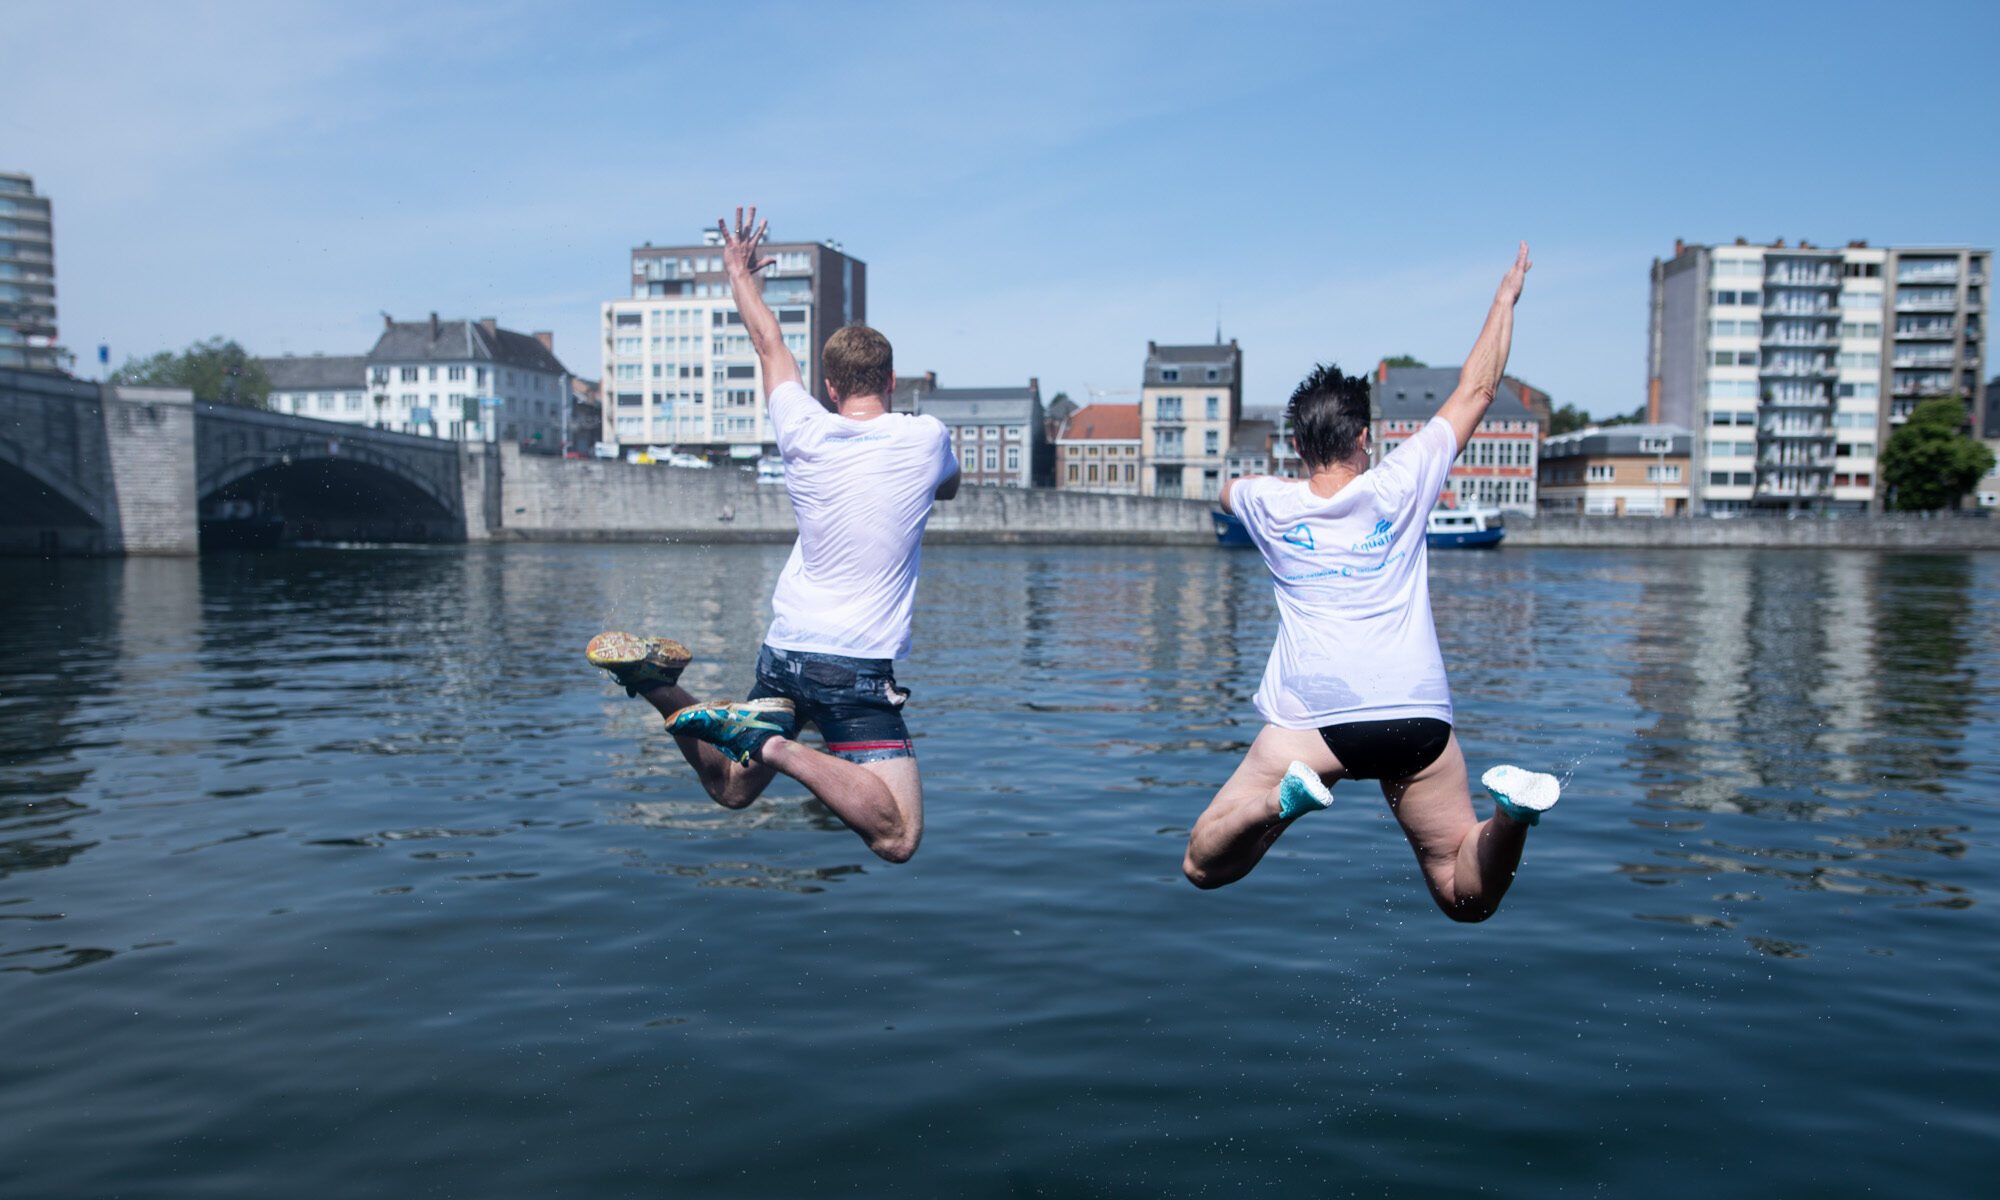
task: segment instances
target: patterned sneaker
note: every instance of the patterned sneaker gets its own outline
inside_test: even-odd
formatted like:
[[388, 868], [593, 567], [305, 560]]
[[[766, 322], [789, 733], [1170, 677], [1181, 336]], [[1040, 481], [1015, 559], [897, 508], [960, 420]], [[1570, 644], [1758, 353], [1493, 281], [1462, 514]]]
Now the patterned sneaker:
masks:
[[748, 764], [764, 742], [774, 736], [793, 736], [797, 726], [793, 701], [783, 698], [769, 698], [739, 702], [698, 704], [680, 709], [667, 718], [667, 728], [672, 734], [689, 736], [714, 745], [741, 764]]
[[1331, 793], [1317, 774], [1303, 762], [1293, 761], [1280, 784], [1280, 818], [1290, 818], [1329, 807], [1332, 802]]
[[1482, 777], [1481, 782], [1493, 796], [1503, 812], [1516, 822], [1530, 826], [1538, 824], [1541, 814], [1552, 808], [1560, 796], [1560, 782], [1552, 775], [1533, 772], [1511, 765], [1502, 765], [1489, 769]]
[[594, 637], [586, 648], [586, 657], [591, 664], [608, 672], [632, 696], [677, 683], [682, 670], [691, 660], [691, 653], [682, 643], [662, 638], [646, 638], [622, 632], [605, 632]]

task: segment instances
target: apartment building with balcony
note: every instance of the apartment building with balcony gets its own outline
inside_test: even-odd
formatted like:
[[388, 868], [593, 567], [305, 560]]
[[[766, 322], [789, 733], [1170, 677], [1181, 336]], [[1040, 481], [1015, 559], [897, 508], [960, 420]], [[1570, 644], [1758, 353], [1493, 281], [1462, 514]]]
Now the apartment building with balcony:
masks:
[[1219, 336], [1214, 344], [1169, 346], [1149, 342], [1141, 389], [1142, 495], [1216, 499], [1227, 476], [1227, 460], [1241, 416], [1242, 352], [1234, 338], [1223, 344]]
[[56, 344], [57, 329], [51, 204], [49, 198], [36, 195], [31, 175], [0, 171], [0, 367], [51, 372], [62, 370], [64, 356]]
[[[602, 441], [619, 445], [666, 446], [710, 458], [755, 458], [777, 450], [764, 405], [762, 373], [723, 269], [720, 232], [709, 229], [698, 244], [656, 247], [649, 243], [631, 251], [630, 296], [603, 303]], [[809, 391], [826, 400], [819, 353], [835, 329], [866, 321], [866, 265], [829, 242], [768, 242], [761, 249], [778, 261], [759, 279], [764, 299], [772, 308]]]
[[1540, 447], [1538, 502], [1541, 513], [1600, 516], [1675, 516], [1685, 514], [1689, 496], [1692, 432], [1683, 426], [1637, 424], [1618, 426], [1593, 426], [1544, 439]]
[[1055, 486], [1061, 490], [1130, 495], [1139, 495], [1142, 454], [1140, 404], [1098, 404], [1078, 408], [1063, 421], [1055, 442]]
[[1981, 378], [1990, 251], [1962, 247], [1871, 247], [1860, 240], [1839, 248], [1739, 241], [1732, 245], [1692, 246], [1677, 242], [1673, 258], [1653, 261], [1649, 318], [1648, 420], [1694, 429], [1690, 509], [1698, 513], [1726, 513], [1758, 508], [1858, 510], [1880, 508], [1879, 450], [1919, 401], [1937, 395], [1963, 395], [1975, 427], [1984, 422], [1986, 403]]
[[[1503, 377], [1486, 414], [1451, 469], [1440, 503], [1534, 512], [1537, 504], [1538, 448], [1542, 426], [1540, 418], [1523, 399], [1516, 380]], [[1378, 461], [1427, 424], [1458, 384], [1460, 367], [1398, 368], [1381, 363], [1372, 378], [1373, 437]]]

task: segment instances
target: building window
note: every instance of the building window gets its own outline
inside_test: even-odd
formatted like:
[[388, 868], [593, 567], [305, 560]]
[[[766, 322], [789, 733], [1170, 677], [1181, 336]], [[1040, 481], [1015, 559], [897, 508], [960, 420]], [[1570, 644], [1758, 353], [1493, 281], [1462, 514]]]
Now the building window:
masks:
[[1206, 398], [1205, 413], [1205, 420], [1220, 420], [1219, 397], [1211, 395]]
[[1178, 368], [1174, 367], [1162, 367], [1160, 374], [1163, 382], [1178, 382], [1179, 378]]
[[[1007, 446], [1005, 454], [1005, 468], [1010, 472], [1017, 472], [1020, 468], [1020, 446]], [[1094, 464], [1090, 469], [1094, 478], [1097, 469]]]
[[1181, 429], [1160, 429], [1155, 431], [1155, 454], [1160, 457], [1181, 457], [1183, 442]]
[[1204, 454], [1210, 456], [1219, 454], [1219, 432], [1215, 430], [1207, 430], [1204, 434]]
[[1682, 467], [1677, 464], [1662, 465], [1656, 464], [1647, 466], [1646, 471], [1647, 483], [1679, 483], [1681, 479]]
[[1073, 463], [1067, 466], [1067, 481], [1071, 483], [1075, 483], [1079, 482], [1079, 466]]
[[402, 367], [400, 370], [400, 381], [406, 383], [417, 382], [419, 378], [419, 368], [413, 367]]
[[1615, 480], [1615, 466], [1611, 464], [1593, 464], [1587, 467], [1587, 482], [1594, 483], [1609, 483]]
[[989, 472], [999, 470], [999, 453], [997, 447], [987, 447], [984, 452], [983, 469]]
[[1155, 400], [1155, 415], [1157, 421], [1180, 421], [1182, 417], [1182, 398], [1178, 396], [1161, 396]]
[[[1099, 467], [1095, 464], [1090, 464], [1088, 471], [1088, 481], [1092, 483], [1099, 483]], [[1071, 467], [1073, 481], [1075, 468]]]

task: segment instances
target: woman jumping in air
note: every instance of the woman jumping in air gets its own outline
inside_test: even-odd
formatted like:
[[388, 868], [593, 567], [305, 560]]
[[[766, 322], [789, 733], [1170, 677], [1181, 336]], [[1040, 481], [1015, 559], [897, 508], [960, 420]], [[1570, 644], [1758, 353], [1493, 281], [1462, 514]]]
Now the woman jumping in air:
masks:
[[1494, 815], [1480, 822], [1473, 809], [1428, 595], [1426, 524], [1451, 469], [1493, 400], [1509, 354], [1515, 305], [1530, 265], [1525, 242], [1501, 284], [1456, 389], [1426, 426], [1370, 469], [1370, 406], [1367, 381], [1321, 366], [1300, 385], [1289, 403], [1295, 449], [1311, 473], [1306, 481], [1251, 476], [1225, 484], [1221, 505], [1242, 520], [1272, 573], [1282, 624], [1254, 704], [1266, 722], [1241, 763], [1195, 824], [1184, 860], [1184, 873], [1199, 888], [1217, 888], [1246, 876], [1295, 819], [1331, 804], [1330, 784], [1342, 779], [1376, 779], [1411, 844], [1436, 903], [1455, 921], [1481, 921], [1495, 912], [1518, 867], [1529, 826], [1558, 799], [1557, 779], [1509, 766], [1495, 767], [1481, 779], [1498, 803]]

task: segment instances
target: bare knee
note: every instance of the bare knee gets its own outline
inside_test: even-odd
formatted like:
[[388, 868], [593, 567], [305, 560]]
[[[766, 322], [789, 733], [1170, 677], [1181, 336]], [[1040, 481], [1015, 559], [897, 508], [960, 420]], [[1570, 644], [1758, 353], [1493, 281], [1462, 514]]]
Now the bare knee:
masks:
[[869, 847], [878, 857], [892, 864], [900, 864], [908, 862], [915, 854], [921, 839], [921, 834], [879, 838], [869, 843]]
[[1482, 923], [1497, 912], [1497, 902], [1487, 902], [1483, 899], [1455, 900], [1437, 894], [1435, 898], [1441, 911], [1454, 923]]
[[1235, 876], [1225, 876], [1198, 862], [1190, 851], [1184, 858], [1182, 866], [1183, 874], [1192, 885], [1201, 890], [1213, 890], [1234, 881]]
[[731, 772], [723, 770], [714, 772], [699, 772], [699, 779], [715, 804], [737, 811], [749, 807], [761, 795], [762, 787], [745, 787], [745, 781]]

